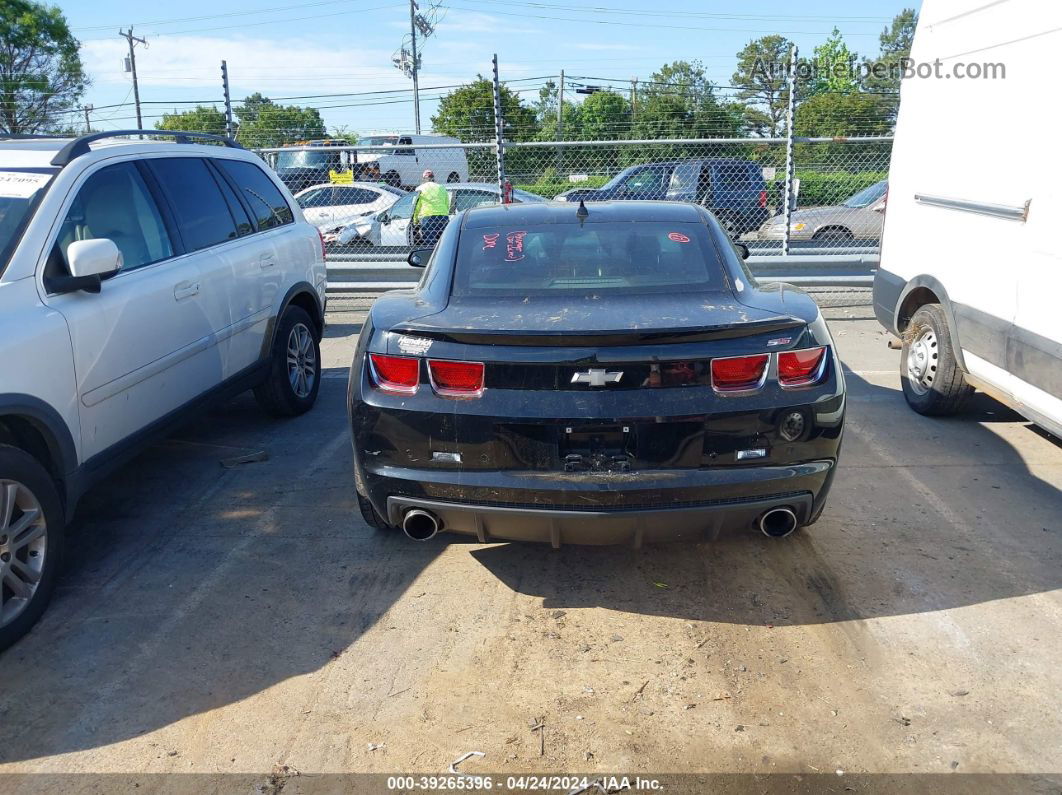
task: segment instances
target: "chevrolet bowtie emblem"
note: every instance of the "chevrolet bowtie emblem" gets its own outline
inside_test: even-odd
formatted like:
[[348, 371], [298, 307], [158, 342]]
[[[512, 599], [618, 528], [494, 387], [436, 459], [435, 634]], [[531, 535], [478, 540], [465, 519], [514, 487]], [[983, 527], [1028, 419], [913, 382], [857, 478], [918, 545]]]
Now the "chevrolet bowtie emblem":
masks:
[[592, 387], [601, 387], [611, 383], [619, 383], [623, 375], [623, 371], [615, 372], [608, 372], [603, 369], [591, 369], [587, 371], [575, 373], [571, 379], [571, 383], [576, 384], [586, 384]]

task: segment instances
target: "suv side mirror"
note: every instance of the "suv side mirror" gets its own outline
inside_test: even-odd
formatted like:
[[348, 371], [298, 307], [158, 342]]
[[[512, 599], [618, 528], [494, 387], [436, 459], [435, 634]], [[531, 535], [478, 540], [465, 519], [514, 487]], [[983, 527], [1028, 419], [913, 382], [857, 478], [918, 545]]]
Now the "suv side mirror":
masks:
[[[94, 239], [72, 242], [67, 248], [67, 259], [71, 275], [52, 276], [46, 279], [46, 286], [49, 292], [60, 294], [82, 291], [97, 294], [101, 291], [102, 280], [118, 273], [123, 263], [122, 254], [113, 241], [106, 239]], [[58, 247], [56, 247], [55, 256], [59, 256]]]
[[104, 238], [73, 241], [67, 248], [67, 257], [70, 273], [75, 278], [94, 276], [102, 278], [118, 273], [123, 264], [123, 256], [117, 246], [112, 240]]
[[434, 250], [433, 248], [421, 248], [412, 250], [407, 259], [408, 264], [414, 267], [422, 268], [426, 266]]
[[747, 260], [750, 255], [749, 249], [745, 244], [735, 241], [734, 244], [743, 260]]

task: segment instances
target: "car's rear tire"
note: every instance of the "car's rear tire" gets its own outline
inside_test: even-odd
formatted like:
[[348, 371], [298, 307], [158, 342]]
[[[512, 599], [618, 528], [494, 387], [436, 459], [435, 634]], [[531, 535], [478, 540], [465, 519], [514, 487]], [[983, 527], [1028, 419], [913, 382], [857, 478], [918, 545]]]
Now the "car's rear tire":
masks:
[[269, 374], [264, 382], [254, 388], [254, 395], [263, 409], [275, 416], [296, 416], [306, 412], [315, 404], [321, 381], [321, 359], [319, 345], [312, 320], [305, 310], [297, 306], [288, 306], [279, 321], [274, 339]]
[[461, 179], [460, 175], [456, 172], [451, 172], [447, 178], [447, 183], [453, 184], [454, 183], [460, 183]]
[[943, 308], [938, 304], [925, 304], [915, 312], [903, 334], [901, 366], [901, 383], [904, 396], [912, 409], [923, 415], [938, 416], [956, 414], [974, 391], [965, 381], [963, 373], [955, 358], [950, 328]]
[[364, 520], [369, 527], [379, 531], [388, 531], [394, 529], [376, 510], [368, 499], [358, 493], [357, 499], [360, 512]]
[[7, 648], [26, 633], [41, 616], [52, 596], [61, 560], [65, 531], [65, 515], [57, 487], [47, 470], [32, 456], [17, 447], [0, 444], [0, 652]]

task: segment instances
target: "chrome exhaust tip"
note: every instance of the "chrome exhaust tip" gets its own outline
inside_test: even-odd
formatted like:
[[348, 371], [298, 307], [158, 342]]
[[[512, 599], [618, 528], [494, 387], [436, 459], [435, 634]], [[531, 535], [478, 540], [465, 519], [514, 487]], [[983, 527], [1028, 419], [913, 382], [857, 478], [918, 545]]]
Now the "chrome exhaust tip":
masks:
[[782, 507], [768, 510], [759, 517], [758, 524], [759, 528], [766, 536], [777, 538], [787, 537], [798, 528], [798, 521], [794, 512], [790, 508]]
[[404, 533], [411, 539], [417, 541], [427, 541], [434, 537], [439, 531], [441, 527], [440, 521], [430, 512], [420, 509], [411, 509], [404, 515], [402, 526]]

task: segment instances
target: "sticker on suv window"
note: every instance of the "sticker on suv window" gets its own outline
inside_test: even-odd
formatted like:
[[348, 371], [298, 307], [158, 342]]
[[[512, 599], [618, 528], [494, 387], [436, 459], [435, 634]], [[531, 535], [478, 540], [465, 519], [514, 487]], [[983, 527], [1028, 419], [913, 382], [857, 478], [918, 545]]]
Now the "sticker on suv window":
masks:
[[686, 243], [690, 242], [690, 238], [683, 234], [676, 232], [672, 232], [667, 235], [668, 239], [674, 242], [681, 243]]
[[483, 250], [486, 250], [495, 248], [497, 242], [500, 237], [500, 233], [495, 233], [491, 234], [486, 234], [482, 235], [484, 243]]
[[7, 198], [29, 198], [40, 188], [49, 181], [52, 175], [39, 173], [0, 171], [0, 197]]

